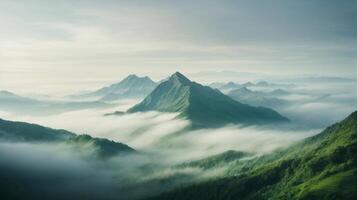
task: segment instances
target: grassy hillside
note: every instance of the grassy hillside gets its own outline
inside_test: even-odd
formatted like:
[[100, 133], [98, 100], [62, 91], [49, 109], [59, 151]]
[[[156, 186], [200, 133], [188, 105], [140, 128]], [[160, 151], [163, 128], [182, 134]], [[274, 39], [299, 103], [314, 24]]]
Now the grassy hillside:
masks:
[[183, 188], [178, 189], [152, 199], [246, 199], [357, 199], [357, 112], [355, 112], [346, 119], [328, 128], [321, 133], [305, 140], [283, 151], [276, 152], [272, 154], [248, 161], [241, 161], [230, 167], [227, 173], [228, 177], [217, 179]]

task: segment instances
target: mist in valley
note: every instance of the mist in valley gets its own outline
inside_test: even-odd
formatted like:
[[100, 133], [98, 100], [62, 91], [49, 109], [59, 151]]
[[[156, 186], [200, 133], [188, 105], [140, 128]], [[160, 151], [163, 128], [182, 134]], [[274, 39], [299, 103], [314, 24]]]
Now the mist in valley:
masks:
[[[61, 112], [54, 114], [38, 114], [34, 115], [30, 112], [18, 113], [0, 109], [0, 118], [10, 120], [34, 123], [58, 129], [64, 129], [79, 134], [88, 134], [94, 137], [105, 138], [118, 142], [124, 143], [135, 149], [138, 153], [131, 155], [118, 155], [105, 160], [93, 158], [90, 152], [78, 152], [65, 143], [25, 143], [21, 142], [11, 143], [3, 140], [0, 144], [0, 153], [2, 158], [0, 163], [1, 169], [10, 171], [25, 188], [29, 186], [35, 196], [39, 194], [49, 197], [54, 194], [60, 198], [73, 199], [79, 198], [92, 199], [132, 199], [145, 197], [161, 193], [168, 190], [220, 176], [225, 174], [225, 167], [205, 169], [195, 166], [182, 166], [183, 163], [188, 163], [232, 150], [247, 153], [253, 158], [284, 148], [305, 138], [315, 135], [328, 125], [338, 121], [357, 107], [355, 100], [357, 92], [353, 83], [347, 87], [339, 83], [333, 84], [311, 83], [311, 88], [304, 85], [282, 88], [290, 94], [278, 98], [286, 100], [288, 104], [275, 109], [290, 119], [290, 123], [276, 126], [247, 126], [230, 124], [220, 128], [209, 128], [194, 130], [190, 129], [191, 122], [178, 117], [179, 113], [163, 113], [155, 111], [115, 115], [106, 115], [118, 111], [124, 112], [131, 107], [141, 101], [140, 99], [122, 100], [111, 102], [112, 106], [106, 107], [85, 108]], [[271, 91], [276, 88], [263, 87], [265, 88], [251, 87], [255, 91]], [[47, 192], [42, 192], [45, 185]]]

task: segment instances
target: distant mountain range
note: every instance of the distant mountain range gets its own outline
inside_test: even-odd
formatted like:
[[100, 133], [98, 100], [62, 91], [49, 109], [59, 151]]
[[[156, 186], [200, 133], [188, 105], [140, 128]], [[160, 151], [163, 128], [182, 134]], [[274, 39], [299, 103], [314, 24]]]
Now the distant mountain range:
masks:
[[123, 99], [143, 98], [147, 95], [158, 85], [148, 77], [147, 76], [143, 77], [139, 77], [135, 75], [129, 75], [121, 81], [117, 83], [115, 83], [107, 87], [104, 87], [100, 89], [93, 92], [88, 93], [81, 95], [76, 95], [73, 97], [96, 97], [104, 101], [111, 101]]
[[141, 102], [128, 110], [129, 113], [150, 111], [154, 110], [162, 112], [178, 112], [180, 113], [179, 117], [188, 119], [192, 121], [194, 127], [218, 127], [223, 125], [232, 123], [253, 124], [261, 124], [283, 122], [287, 122], [288, 120], [272, 109], [261, 107], [255, 107], [240, 103], [223, 94], [219, 91], [203, 85], [191, 81], [179, 72], [175, 72], [168, 80], [163, 82], [159, 85]]
[[250, 88], [265, 88], [276, 89], [280, 87], [285, 88], [294, 87], [294, 85], [292, 84], [282, 84], [270, 83], [266, 81], [260, 81], [256, 83], [248, 82], [242, 84], [236, 83], [231, 81], [231, 82], [224, 83], [220, 82], [216, 82], [209, 85], [211, 87], [219, 90], [226, 94], [232, 90], [239, 89], [243, 87]]
[[245, 87], [240, 87], [242, 88], [232, 90], [226, 94], [228, 95], [228, 96], [237, 101], [254, 106], [262, 106], [266, 107], [275, 108], [283, 106], [288, 104], [289, 103], [285, 100], [278, 98], [279, 97], [284, 96], [290, 94], [286, 91], [281, 89], [277, 89], [270, 92], [267, 92], [253, 91]]
[[0, 142], [5, 142], [3, 141], [18, 143], [16, 142], [33, 143], [60, 143], [65, 144], [72, 148], [76, 151], [80, 151], [86, 154], [91, 153], [89, 154], [95, 158], [107, 158], [122, 153], [126, 153], [135, 152], [135, 150], [125, 144], [119, 143], [105, 139], [98, 138], [94, 138], [88, 135], [77, 135], [71, 132], [65, 130], [59, 129], [54, 129], [34, 124], [27, 123], [23, 122], [17, 122], [0, 119]]
[[48, 101], [38, 100], [21, 96], [7, 91], [0, 91], [0, 110], [10, 112], [24, 114], [57, 114], [62, 112], [69, 111], [84, 109], [93, 108], [102, 108], [111, 107], [112, 105], [99, 101], [75, 101], [71, 102], [65, 101]]
[[276, 83], [272, 83], [265, 81], [260, 81], [256, 83], [248, 82], [241, 85], [245, 87], [250, 87], [267, 88], [279, 88], [277, 87], [288, 88], [295, 87], [295, 85], [293, 84], [284, 84]]
[[[229, 156], [225, 153], [220, 156], [215, 156], [214, 160], [222, 161], [226, 160], [222, 166], [227, 166], [226, 173], [223, 177], [212, 179], [209, 181], [197, 183], [191, 186], [174, 190], [150, 199], [159, 200], [163, 199], [180, 200], [213, 199], [234, 199], [238, 198], [244, 200], [267, 199], [300, 199], [304, 200], [321, 199], [357, 199], [357, 110], [341, 122], [329, 127], [319, 134], [297, 143], [287, 149], [253, 159], [244, 160], [240, 160], [239, 153], [237, 160], [231, 155]], [[212, 158], [195, 161], [191, 165], [203, 168], [210, 167], [216, 163], [209, 162]]]
[[217, 83], [213, 83], [209, 85], [212, 88], [221, 90], [224, 93], [234, 89], [240, 88], [243, 86], [240, 84], [232, 82], [224, 83], [223, 83], [215, 82]]

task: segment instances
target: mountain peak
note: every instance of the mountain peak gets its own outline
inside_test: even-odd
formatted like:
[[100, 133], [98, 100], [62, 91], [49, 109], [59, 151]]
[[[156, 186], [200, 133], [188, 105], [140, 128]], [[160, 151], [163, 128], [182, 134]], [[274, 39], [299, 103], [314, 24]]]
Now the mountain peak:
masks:
[[172, 76], [171, 74], [170, 80], [177, 81], [183, 84], [187, 84], [192, 82], [189, 80], [189, 79], [179, 72], [175, 72]]
[[132, 74], [128, 75], [125, 79], [124, 77], [124, 80], [127, 80], [139, 78], [138, 76], [134, 74]]
[[240, 103], [234, 100], [220, 92], [209, 87], [204, 86], [198, 83], [191, 81], [179, 72], [175, 72], [169, 79], [170, 80], [161, 83], [141, 102], [128, 110], [129, 113], [150, 111], [154, 110], [162, 112], [179, 112], [181, 117], [190, 120], [194, 127], [217, 127], [231, 123], [252, 124], [259, 124], [281, 122], [287, 122], [288, 120], [275, 111], [264, 107], [255, 107]]

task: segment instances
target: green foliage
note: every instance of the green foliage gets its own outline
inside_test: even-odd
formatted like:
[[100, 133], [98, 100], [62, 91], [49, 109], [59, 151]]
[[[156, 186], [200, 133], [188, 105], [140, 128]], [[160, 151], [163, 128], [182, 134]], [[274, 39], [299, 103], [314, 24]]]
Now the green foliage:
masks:
[[61, 130], [53, 129], [34, 124], [19, 122], [8, 121], [0, 119], [0, 141], [17, 142], [35, 142], [33, 143], [55, 142], [68, 144], [85, 154], [91, 157], [96, 158], [108, 158], [115, 155], [125, 153], [132, 153], [136, 151], [128, 146], [124, 144], [108, 140], [109, 139], [94, 138], [88, 135], [77, 135], [65, 130]]
[[252, 154], [250, 153], [238, 151], [229, 150], [224, 152], [220, 154], [215, 155], [202, 159], [185, 163], [182, 164], [177, 167], [198, 167], [204, 169], [209, 169], [219, 167], [227, 166], [228, 163], [238, 160], [242, 158], [252, 156]]
[[135, 152], [135, 150], [128, 146], [124, 144], [108, 140], [109, 139], [94, 138], [88, 135], [79, 135], [77, 136], [72, 138], [67, 141], [67, 144], [69, 144], [76, 148], [76, 149], [85, 153], [89, 153], [91, 157], [98, 158], [107, 158], [120, 154], [127, 153], [131, 153]]
[[225, 178], [219, 178], [187, 187], [178, 189], [152, 199], [183, 199], [187, 200], [192, 199], [357, 199], [357, 193], [357, 112], [355, 112], [340, 123], [333, 125], [321, 133], [296, 144], [288, 149], [247, 161], [236, 162], [227, 172], [229, 176]]
[[3, 140], [17, 142], [43, 142], [58, 141], [62, 141], [66, 140], [75, 136], [75, 134], [68, 131], [48, 128], [34, 124], [27, 123], [21, 122], [16, 122], [4, 120], [0, 119], [0, 139]]

